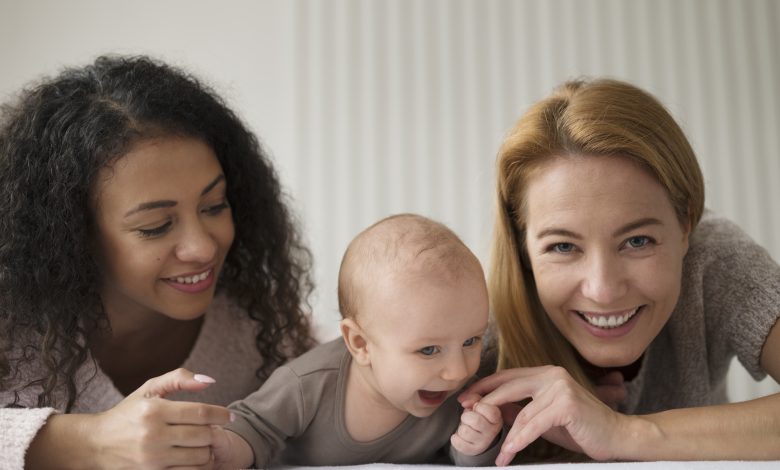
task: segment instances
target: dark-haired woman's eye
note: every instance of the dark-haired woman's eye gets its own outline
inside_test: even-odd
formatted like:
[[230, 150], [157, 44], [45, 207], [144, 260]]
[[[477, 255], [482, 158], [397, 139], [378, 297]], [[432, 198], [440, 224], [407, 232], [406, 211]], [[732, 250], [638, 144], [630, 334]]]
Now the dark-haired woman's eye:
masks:
[[168, 221], [163, 224], [159, 226], [148, 229], [138, 229], [140, 236], [144, 238], [151, 238], [162, 235], [168, 231], [172, 224], [172, 221]]
[[218, 204], [203, 209], [203, 212], [209, 215], [217, 215], [221, 213], [225, 209], [229, 208], [229, 204], [225, 201]]

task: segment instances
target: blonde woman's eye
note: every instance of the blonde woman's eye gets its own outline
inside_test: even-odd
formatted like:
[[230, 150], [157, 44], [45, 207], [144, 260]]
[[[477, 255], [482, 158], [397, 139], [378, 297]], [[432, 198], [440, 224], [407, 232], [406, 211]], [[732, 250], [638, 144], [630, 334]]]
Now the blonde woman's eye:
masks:
[[419, 353], [425, 356], [430, 356], [438, 352], [438, 347], [434, 346], [429, 346], [419, 349]]
[[571, 243], [564, 242], [562, 243], [557, 243], [551, 246], [551, 250], [555, 252], [562, 253], [569, 253], [573, 251], [575, 246]]
[[641, 248], [648, 245], [654, 241], [650, 237], [644, 236], [636, 236], [630, 238], [626, 241], [627, 245], [633, 248]]

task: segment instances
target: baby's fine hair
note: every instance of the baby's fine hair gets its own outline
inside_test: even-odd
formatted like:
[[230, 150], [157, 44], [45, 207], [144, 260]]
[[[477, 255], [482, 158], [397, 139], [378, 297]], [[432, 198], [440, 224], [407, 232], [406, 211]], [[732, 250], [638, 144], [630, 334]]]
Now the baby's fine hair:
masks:
[[338, 288], [339, 309], [343, 318], [354, 318], [358, 315], [361, 296], [364, 290], [373, 286], [380, 277], [389, 276], [427, 277], [433, 276], [446, 281], [455, 281], [465, 275], [475, 275], [484, 280], [484, 276], [479, 260], [455, 233], [443, 224], [420, 215], [406, 213], [387, 217], [371, 225], [356, 236], [349, 245], [343, 257], [339, 271]]

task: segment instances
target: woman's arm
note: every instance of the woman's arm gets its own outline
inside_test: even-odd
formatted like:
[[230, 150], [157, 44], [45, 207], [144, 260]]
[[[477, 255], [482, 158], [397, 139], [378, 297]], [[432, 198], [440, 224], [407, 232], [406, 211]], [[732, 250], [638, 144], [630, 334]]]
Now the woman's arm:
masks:
[[46, 422], [50, 415], [57, 411], [52, 408], [0, 408], [0, 456], [2, 456], [2, 468], [15, 469], [23, 469], [25, 453], [36, 434]]
[[[780, 459], [780, 394], [774, 394], [749, 401], [717, 406], [672, 410], [647, 416], [638, 416], [632, 427], [647, 436], [646, 443], [641, 439], [631, 440], [636, 447], [629, 453], [639, 460], [675, 459], [680, 460], [773, 460]], [[780, 321], [771, 329], [762, 349], [761, 366], [774, 380], [780, 383]]]
[[780, 393], [745, 402], [706, 407], [671, 410], [651, 415], [631, 417], [627, 429], [630, 435], [635, 437], [630, 440], [630, 449], [626, 449], [625, 454], [617, 457], [622, 460], [634, 459], [641, 460], [780, 460]]
[[726, 405], [672, 410], [650, 415], [630, 416], [617, 413], [583, 388], [561, 367], [541, 367], [504, 370], [472, 385], [461, 397], [464, 406], [477, 400], [496, 405], [519, 401], [528, 398], [534, 399], [517, 414], [496, 462], [499, 466], [508, 464], [516, 454], [536, 439], [541, 437], [571, 450], [582, 452], [597, 460], [679, 460], [780, 459], [780, 393], [747, 402]]
[[780, 383], [780, 319], [778, 319], [770, 331], [762, 349], [761, 358], [760, 360], [763, 370], [773, 377], [776, 382]]
[[25, 463], [26, 468], [162, 468], [170, 466], [195, 466], [211, 462], [212, 425], [222, 425], [230, 421], [230, 412], [224, 407], [197, 403], [168, 401], [163, 396], [180, 390], [197, 391], [209, 386], [209, 378], [203, 378], [183, 369], [179, 369], [162, 376], [151, 379], [113, 408], [102, 413], [52, 415], [34, 438], [27, 452]]

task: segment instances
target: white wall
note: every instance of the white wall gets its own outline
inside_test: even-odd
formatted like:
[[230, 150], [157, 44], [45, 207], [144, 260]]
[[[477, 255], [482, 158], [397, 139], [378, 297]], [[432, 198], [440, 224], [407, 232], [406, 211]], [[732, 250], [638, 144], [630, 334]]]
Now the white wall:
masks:
[[[316, 260], [315, 317], [323, 338], [337, 335], [336, 274], [341, 254], [352, 236], [378, 218], [400, 211], [420, 212], [449, 224], [486, 262], [492, 216], [493, 161], [502, 136], [524, 109], [566, 79], [583, 75], [608, 76], [628, 80], [652, 92], [668, 106], [687, 132], [700, 159], [708, 186], [707, 205], [733, 219], [780, 260], [780, 53], [780, 3], [775, 0], [410, 0], [384, 1], [332, 0], [196, 1], [0, 0], [0, 98], [4, 101], [22, 84], [67, 65], [85, 63], [101, 52], [148, 53], [191, 69], [218, 89], [268, 145], [298, 213]], [[757, 385], [739, 369], [730, 376], [731, 397], [736, 400], [780, 389], [772, 380]]]

